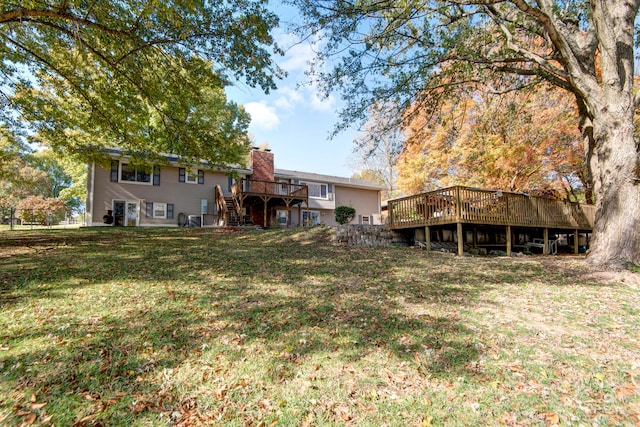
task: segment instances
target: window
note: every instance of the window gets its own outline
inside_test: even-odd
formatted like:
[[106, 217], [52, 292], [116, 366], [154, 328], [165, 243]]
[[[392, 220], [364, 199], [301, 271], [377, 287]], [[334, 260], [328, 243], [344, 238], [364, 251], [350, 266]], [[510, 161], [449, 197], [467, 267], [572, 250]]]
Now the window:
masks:
[[153, 203], [153, 218], [166, 218], [166, 203]]
[[281, 181], [280, 182], [278, 186], [278, 194], [281, 195], [287, 195], [289, 191], [289, 185], [287, 182]]
[[204, 184], [204, 171], [200, 169], [196, 171], [190, 170], [183, 168], [179, 168], [179, 182], [182, 182], [194, 184]]
[[321, 223], [320, 216], [320, 212], [318, 211], [303, 211], [302, 213], [303, 225], [306, 226], [318, 225]]
[[196, 172], [196, 174], [193, 174], [191, 171], [187, 171], [185, 180], [188, 184], [189, 183], [197, 184], [197, 180], [198, 176]]
[[361, 218], [361, 224], [365, 225], [369, 225], [371, 224], [371, 220], [369, 215], [362, 215]]
[[120, 182], [139, 183], [148, 185], [152, 184], [155, 186], [160, 186], [160, 166], [155, 166], [152, 168], [139, 168], [139, 169], [124, 163], [121, 164], [119, 160], [111, 160], [110, 182]]
[[327, 184], [308, 182], [300, 182], [301, 185], [307, 185], [309, 193], [308, 194], [310, 198], [320, 199], [327, 200], [333, 200], [332, 189], [332, 184]]
[[171, 203], [160, 203], [146, 202], [146, 218], [173, 219], [174, 213], [174, 205]]
[[141, 168], [136, 168], [131, 166], [127, 164], [122, 163], [120, 169], [120, 182], [132, 182], [146, 184], [151, 184], [151, 173]]

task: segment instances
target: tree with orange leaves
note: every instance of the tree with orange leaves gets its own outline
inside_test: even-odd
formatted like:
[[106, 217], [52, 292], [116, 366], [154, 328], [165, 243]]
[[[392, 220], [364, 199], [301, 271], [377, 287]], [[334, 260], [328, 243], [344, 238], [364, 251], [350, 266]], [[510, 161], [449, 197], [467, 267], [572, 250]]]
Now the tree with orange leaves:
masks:
[[301, 9], [304, 21], [300, 27], [301, 34], [318, 38], [319, 51], [311, 72], [325, 92], [340, 91], [345, 101], [340, 129], [352, 126], [358, 119], [365, 122], [369, 105], [381, 100], [403, 108], [418, 104], [430, 114], [435, 113], [455, 90], [497, 80], [510, 90], [520, 90], [545, 83], [567, 91], [573, 98], [579, 114], [575, 124], [579, 128], [596, 206], [593, 236], [587, 260], [594, 266], [619, 269], [631, 264], [640, 266], [640, 146], [635, 138], [634, 114], [640, 105], [640, 92], [635, 82], [636, 48], [640, 47], [637, 22], [640, 0], [563, 1], [559, 0], [427, 0], [409, 1], [347, 0], [339, 2], [320, 0], [290, 0]]
[[438, 114], [427, 115], [420, 111], [412, 112], [406, 132], [407, 142], [398, 162], [398, 187], [407, 193], [411, 193], [448, 185], [465, 185], [538, 194], [551, 194], [573, 200], [590, 199], [590, 183], [587, 178], [586, 167], [580, 148], [580, 136], [575, 124], [577, 114], [571, 100], [565, 93], [548, 86], [544, 91], [523, 91], [494, 95], [475, 92], [461, 95], [444, 103]]

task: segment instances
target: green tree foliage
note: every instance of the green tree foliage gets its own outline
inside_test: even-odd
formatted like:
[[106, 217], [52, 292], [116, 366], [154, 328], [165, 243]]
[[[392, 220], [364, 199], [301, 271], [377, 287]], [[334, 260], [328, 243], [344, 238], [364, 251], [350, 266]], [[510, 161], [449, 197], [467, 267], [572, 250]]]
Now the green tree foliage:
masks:
[[42, 192], [42, 196], [58, 198], [62, 189], [72, 186], [72, 182], [71, 178], [65, 171], [62, 165], [58, 160], [58, 157], [54, 154], [52, 150], [48, 149], [47, 150], [39, 151], [33, 153], [27, 156], [28, 161], [32, 167], [34, 167], [46, 173], [49, 184], [48, 188]]
[[353, 207], [347, 206], [342, 205], [337, 207], [334, 209], [335, 219], [338, 224], [347, 224], [355, 217], [356, 211]]
[[56, 153], [50, 149], [44, 149], [28, 155], [27, 160], [30, 165], [45, 173], [49, 184], [49, 191], [43, 191], [42, 195], [46, 197], [56, 198], [61, 200], [66, 204], [68, 208], [77, 209], [83, 204], [86, 198], [86, 189], [87, 167], [86, 163], [76, 158], [65, 153]]
[[[539, 0], [535, 2], [523, 0], [475, 0], [359, 1], [289, 0], [300, 8], [305, 20], [299, 32], [322, 38], [323, 49], [312, 71], [326, 91], [340, 90], [346, 102], [338, 130], [366, 117], [369, 106], [380, 100], [397, 106], [399, 112], [411, 107], [416, 111], [433, 111], [460, 88], [472, 90], [478, 82], [512, 90], [530, 87], [544, 81], [570, 92], [575, 98], [579, 114], [578, 121], [597, 206], [593, 238], [588, 258], [593, 265], [623, 269], [627, 262], [640, 263], [640, 158], [634, 132], [633, 115], [640, 98], [634, 86], [634, 47], [636, 32], [634, 26], [640, 4], [640, 0], [579, 1]], [[326, 71], [327, 62], [334, 66]]]
[[0, 208], [5, 209], [11, 207], [15, 208], [22, 199], [34, 196], [40, 196], [47, 199], [59, 199], [70, 209], [78, 209], [86, 198], [86, 163], [80, 160], [62, 153], [56, 153], [48, 149], [33, 152], [30, 148], [21, 144], [7, 128], [0, 128]]
[[203, 159], [216, 163], [236, 162], [247, 145], [245, 133], [250, 117], [238, 106], [225, 100], [223, 88], [232, 78], [242, 79], [251, 86], [259, 86], [267, 92], [275, 87], [274, 81], [282, 72], [272, 61], [272, 54], [281, 52], [273, 42], [270, 31], [278, 21], [261, 0], [239, 0], [218, 2], [182, 0], [159, 1], [113, 0], [89, 3], [77, 0], [2, 2], [0, 6], [0, 71], [6, 83], [2, 88], [4, 121], [15, 128], [25, 127], [36, 132], [55, 149], [64, 149], [94, 159], [104, 146], [119, 146], [140, 157], [147, 157], [152, 153], [172, 152], [191, 160]]
[[5, 180], [11, 177], [15, 172], [19, 163], [22, 159], [22, 153], [27, 149], [6, 127], [0, 126], [0, 180]]

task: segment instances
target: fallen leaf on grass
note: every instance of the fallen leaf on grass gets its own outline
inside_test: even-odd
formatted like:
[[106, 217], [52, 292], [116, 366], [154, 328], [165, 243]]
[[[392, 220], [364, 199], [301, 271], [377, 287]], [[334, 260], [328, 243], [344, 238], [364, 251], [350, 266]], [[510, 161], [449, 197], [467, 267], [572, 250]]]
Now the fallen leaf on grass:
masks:
[[343, 412], [341, 415], [342, 420], [345, 421], [349, 421], [351, 420], [351, 416], [348, 414]]
[[423, 427], [429, 427], [433, 425], [433, 417], [431, 416], [427, 416], [422, 418], [421, 423], [420, 425]]
[[545, 412], [540, 414], [543, 418], [545, 421], [545, 425], [549, 427], [552, 426], [556, 426], [559, 424], [560, 420], [559, 415], [553, 412]]
[[258, 404], [259, 407], [264, 411], [270, 411], [272, 410], [272, 406], [271, 402], [267, 399], [262, 399]]
[[93, 420], [97, 415], [98, 414], [90, 414], [73, 423], [72, 427], [82, 427], [90, 424], [89, 422]]
[[37, 415], [33, 413], [31, 413], [24, 416], [23, 421], [20, 426], [26, 426], [31, 425], [36, 421]]
[[213, 390], [212, 394], [219, 400], [223, 400], [225, 397], [227, 393], [227, 389], [225, 388], [221, 388], [219, 389]]
[[625, 384], [621, 384], [623, 385], [617, 389], [615, 393], [616, 399], [621, 400], [625, 398], [626, 397], [636, 394], [637, 390], [636, 386], [634, 384], [626, 383]]

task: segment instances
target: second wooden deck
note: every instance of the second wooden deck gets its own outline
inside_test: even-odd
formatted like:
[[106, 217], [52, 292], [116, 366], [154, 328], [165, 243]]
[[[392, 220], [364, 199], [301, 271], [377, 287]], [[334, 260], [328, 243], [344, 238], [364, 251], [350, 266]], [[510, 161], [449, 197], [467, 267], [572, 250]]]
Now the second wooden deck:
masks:
[[393, 229], [412, 228], [423, 226], [460, 223], [473, 224], [530, 227], [592, 231], [596, 207], [591, 205], [531, 196], [524, 194], [485, 190], [459, 186], [455, 186], [388, 201], [389, 227]]
[[[455, 234], [464, 238], [457, 238], [458, 253], [462, 256], [465, 237], [464, 229], [472, 226], [474, 235], [478, 227], [491, 228], [504, 228], [506, 253], [511, 254], [513, 232], [512, 228], [531, 229], [540, 229], [544, 237], [544, 253], [549, 253], [549, 231], [574, 235], [574, 242], [578, 241], [578, 234], [592, 232], [595, 215], [595, 206], [516, 193], [479, 189], [460, 186], [454, 186], [388, 201], [388, 227], [395, 230], [412, 229], [417, 230], [424, 229], [426, 240], [429, 246], [430, 229], [446, 227], [455, 224]], [[576, 242], [573, 249], [578, 252], [578, 246]], [[473, 240], [475, 246], [476, 242], [475, 236]]]

